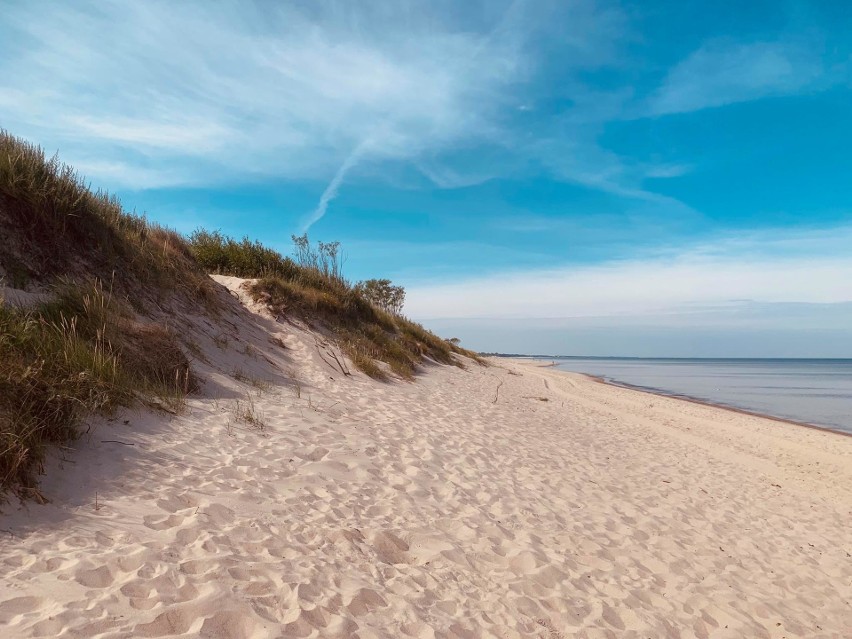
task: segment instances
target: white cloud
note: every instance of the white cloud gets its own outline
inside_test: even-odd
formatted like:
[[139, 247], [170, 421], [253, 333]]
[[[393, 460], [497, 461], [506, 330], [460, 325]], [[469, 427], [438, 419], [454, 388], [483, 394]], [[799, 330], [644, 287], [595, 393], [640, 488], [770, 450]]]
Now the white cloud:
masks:
[[661, 87], [651, 96], [649, 107], [651, 116], [689, 112], [767, 97], [797, 93], [818, 82], [823, 75], [822, 65], [813, 50], [799, 45], [775, 42], [741, 43], [713, 41], [706, 44], [670, 70]]
[[[305, 219], [319, 218], [345, 179], [361, 176], [365, 162], [411, 161], [440, 189], [478, 184], [504, 172], [518, 173], [537, 153], [550, 153], [512, 120], [534, 92], [527, 91], [554, 53], [540, 50], [543, 36], [559, 49], [559, 70], [570, 75], [616, 63], [627, 28], [625, 14], [599, 1], [576, 0], [566, 3], [493, 2], [475, 6], [418, 2], [341, 4], [332, 2], [259, 4], [242, 0], [228, 3], [90, 2], [67, 4], [17, 3], [4, 7], [4, 24], [0, 26], [0, 125], [60, 153], [65, 161], [90, 168], [89, 179], [111, 187], [150, 188], [180, 184], [199, 186], [259, 179], [330, 180], [316, 210]], [[577, 128], [563, 130], [580, 165], [555, 174], [629, 198], [650, 195], [614, 174], [603, 176], [599, 170], [614, 158], [595, 161], [596, 141], [576, 137], [583, 119], [593, 114], [598, 122], [616, 113], [624, 96], [603, 109], [604, 98], [576, 82], [569, 90]], [[483, 145], [503, 149], [506, 161], [453, 163], [446, 154]], [[542, 131], [538, 137], [552, 138], [552, 131]]]
[[117, 116], [109, 120], [101, 120], [90, 116], [72, 115], [67, 117], [67, 127], [79, 136], [150, 151], [159, 149], [168, 150], [180, 149], [185, 155], [202, 155], [211, 151], [215, 151], [230, 132], [226, 127], [218, 123], [205, 121], [197, 121], [187, 116], [175, 121], [163, 120], [147, 120], [143, 118], [125, 118]]
[[309, 180], [328, 184], [315, 210], [305, 220], [319, 219], [346, 180], [359, 179], [387, 161], [410, 162], [439, 188], [457, 188], [487, 181], [496, 176], [541, 172], [628, 200], [644, 214], [653, 209], [660, 217], [697, 215], [687, 205], [649, 189], [646, 179], [678, 176], [688, 167], [662, 159], [659, 166], [633, 162], [599, 142], [606, 123], [640, 115], [680, 112], [806, 89], [816, 84], [822, 69], [808, 48], [794, 44], [709, 42], [674, 68], [648, 103], [629, 86], [595, 89], [587, 71], [625, 68], [625, 44], [639, 42], [626, 13], [605, 0], [470, 3], [364, 2], [259, 3], [247, 1], [182, 3], [84, 0], [76, 3], [6, 2], [0, 33], [0, 125], [52, 150], [59, 148], [65, 161], [85, 168], [91, 181], [111, 187], [206, 186], [266, 179]]
[[670, 313], [684, 314], [746, 301], [753, 303], [796, 303], [829, 304], [852, 301], [852, 260], [846, 248], [852, 238], [852, 227], [803, 234], [801, 246], [809, 246], [809, 251], [790, 250], [790, 232], [770, 233], [721, 241], [713, 245], [701, 245], [667, 255], [593, 265], [497, 274], [450, 283], [408, 286], [406, 312], [416, 318], [517, 318], [626, 316], [637, 317]]
[[[157, 161], [170, 177], [166, 182], [207, 183], [263, 175], [287, 178], [330, 178], [355, 148], [370, 139], [369, 154], [378, 158], [406, 159], [465, 140], [487, 140], [502, 135], [494, 119], [506, 87], [517, 80], [524, 56], [516, 41], [489, 33], [487, 24], [475, 31], [440, 24], [416, 3], [399, 5], [393, 10], [365, 3], [356, 9], [332, 3], [309, 4], [301, 11], [294, 4], [236, 2], [224, 4], [97, 2], [49, 5], [33, 2], [4, 7], [4, 24], [0, 32], [0, 126], [62, 151], [65, 161], [98, 156], [104, 165], [134, 165], [140, 153]], [[126, 171], [121, 186], [152, 186], [150, 172], [141, 171], [139, 183]], [[89, 176], [114, 180], [116, 172]]]

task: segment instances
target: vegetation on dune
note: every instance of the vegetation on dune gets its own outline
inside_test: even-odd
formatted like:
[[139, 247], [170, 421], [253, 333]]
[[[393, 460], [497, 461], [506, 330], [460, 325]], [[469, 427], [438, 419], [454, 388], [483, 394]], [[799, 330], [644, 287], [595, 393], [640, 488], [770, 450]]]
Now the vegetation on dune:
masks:
[[0, 298], [0, 494], [13, 487], [36, 498], [35, 478], [42, 466], [46, 448], [73, 440], [85, 415], [107, 413], [141, 400], [175, 411], [196, 384], [177, 336], [163, 322], [163, 317], [181, 308], [217, 312], [217, 296], [209, 271], [257, 279], [251, 293], [279, 314], [293, 315], [328, 328], [358, 368], [377, 379], [387, 377], [381, 361], [400, 377], [411, 378], [423, 359], [462, 366], [457, 354], [479, 360], [476, 355], [438, 337], [399, 314], [405, 292], [384, 279], [353, 285], [344, 280], [339, 242], [311, 244], [306, 235], [294, 238], [294, 259], [246, 238], [238, 242], [217, 232], [198, 230], [189, 239], [123, 210], [119, 201], [103, 192], [93, 192], [69, 166], [46, 156], [39, 147], [0, 131], [0, 284], [46, 290], [48, 301], [27, 308], [8, 305]]
[[223, 235], [221, 232], [198, 229], [189, 236], [189, 247], [194, 257], [206, 272], [248, 278], [271, 276], [290, 278], [295, 277], [299, 270], [293, 260], [283, 256], [278, 252], [246, 237], [239, 241]]
[[384, 362], [400, 377], [410, 380], [425, 357], [444, 364], [463, 365], [454, 355], [461, 355], [483, 362], [475, 354], [438, 337], [400, 314], [404, 293], [403, 287], [393, 286], [389, 280], [370, 280], [352, 285], [343, 277], [340, 247], [338, 242], [311, 244], [306, 235], [292, 237], [295, 246], [294, 259], [245, 239], [238, 241], [218, 233], [199, 230], [189, 238], [192, 251], [202, 266], [214, 272], [258, 279], [250, 289], [255, 299], [264, 302], [276, 315], [289, 315], [320, 323], [332, 332], [340, 345], [358, 369], [377, 379], [386, 378], [385, 370], [376, 364], [376, 360]]
[[152, 308], [162, 315], [161, 302], [167, 300], [202, 304], [212, 310], [215, 286], [196, 262], [184, 238], [174, 232], [123, 211], [117, 199], [101, 192], [92, 192], [72, 169], [55, 158], [47, 159], [41, 149], [0, 130], [0, 283], [20, 288], [36, 285], [49, 291], [49, 301], [25, 309], [0, 301], [0, 493], [12, 487], [37, 496], [34, 485], [48, 446], [63, 444], [77, 436], [80, 421], [87, 413], [107, 413], [141, 399], [175, 410], [195, 384], [187, 360], [173, 332], [150, 316]]
[[11, 285], [21, 287], [31, 282], [43, 282], [61, 275], [71, 275], [113, 282], [114, 286], [136, 294], [161, 295], [176, 289], [192, 298], [210, 300], [214, 289], [204, 271], [198, 267], [184, 239], [175, 232], [123, 211], [118, 199], [104, 192], [93, 192], [71, 167], [60, 162], [56, 156], [47, 160], [42, 149], [0, 129], [0, 233], [4, 238], [4, 245], [0, 250], [0, 267]]
[[168, 407], [176, 408], [195, 384], [187, 361], [172, 332], [158, 324], [138, 322], [129, 308], [104, 291], [99, 284], [69, 284], [60, 287], [52, 300], [30, 309], [13, 308], [0, 301], [0, 493], [12, 487], [35, 494], [35, 475], [40, 471], [47, 446], [67, 443], [76, 437], [81, 418], [92, 412], [110, 413], [117, 407], [131, 405], [137, 397], [157, 398]]
[[376, 306], [390, 313], [397, 315], [401, 314], [405, 298], [405, 292], [404, 287], [393, 285], [390, 279], [370, 279], [358, 283], [355, 287], [356, 292]]

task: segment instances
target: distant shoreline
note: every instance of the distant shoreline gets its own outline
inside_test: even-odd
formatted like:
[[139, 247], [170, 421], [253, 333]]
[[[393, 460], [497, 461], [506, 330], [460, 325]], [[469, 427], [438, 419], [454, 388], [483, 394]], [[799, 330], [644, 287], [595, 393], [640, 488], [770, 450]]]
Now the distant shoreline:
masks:
[[833, 357], [663, 357], [619, 356], [552, 355], [528, 355], [506, 354], [485, 353], [479, 352], [479, 356], [509, 359], [550, 361], [555, 360], [597, 360], [604, 361], [619, 360], [642, 361], [677, 361], [690, 362], [694, 361], [721, 362], [741, 361], [746, 362], [806, 362], [810, 361], [831, 362], [852, 362], [852, 358], [843, 357], [839, 358]]
[[[522, 356], [508, 359], [522, 359], [527, 362], [533, 361], [545, 363], [541, 368], [553, 368], [561, 373], [582, 376], [601, 384], [622, 388], [657, 396], [680, 400], [695, 404], [724, 410], [740, 414], [798, 426], [840, 435], [847, 437], [852, 437], [852, 433], [828, 426], [819, 425], [752, 410], [737, 407], [732, 405], [694, 397], [688, 395], [637, 385], [583, 372], [562, 370], [557, 367], [555, 359], [568, 359], [563, 357], [534, 357]], [[656, 358], [599, 358], [603, 359], [637, 359], [648, 360]], [[850, 361], [844, 358], [834, 358], [833, 361]], [[693, 360], [702, 358], [683, 358]], [[576, 359], [593, 359], [576, 357]], [[658, 358], [662, 359], [677, 359], [675, 358]]]
[[741, 408], [722, 403], [697, 398], [682, 394], [672, 393], [608, 379], [602, 377], [584, 373], [576, 373], [587, 377], [599, 383], [615, 386], [659, 396], [672, 398], [710, 407], [723, 409], [745, 415], [767, 419], [780, 422], [833, 433], [845, 436], [852, 437], [852, 433], [834, 428], [786, 418], [770, 414]]
[[827, 426], [820, 425], [741, 408], [722, 403], [715, 402], [686, 395], [635, 385], [585, 373], [575, 373], [591, 379], [599, 383], [646, 393], [653, 395], [682, 400], [692, 403], [725, 410], [745, 415], [767, 419], [775, 421], [837, 434], [848, 437], [852, 437], [852, 433]]

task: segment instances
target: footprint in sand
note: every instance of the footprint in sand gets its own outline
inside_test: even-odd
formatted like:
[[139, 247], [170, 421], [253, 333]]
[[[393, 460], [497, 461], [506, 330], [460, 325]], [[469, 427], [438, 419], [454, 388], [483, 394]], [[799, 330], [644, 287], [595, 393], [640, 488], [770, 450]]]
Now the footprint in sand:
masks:
[[199, 615], [191, 606], [184, 608], [173, 608], [162, 613], [158, 616], [150, 623], [137, 625], [134, 629], [134, 635], [144, 637], [158, 637], [182, 634], [186, 633]]
[[380, 561], [390, 564], [410, 564], [411, 560], [408, 554], [409, 546], [406, 542], [390, 532], [379, 532], [373, 536], [372, 543], [374, 550]]
[[258, 626], [245, 611], [230, 610], [218, 612], [204, 621], [200, 631], [200, 637], [239, 639], [249, 639], [260, 634]]
[[323, 447], [317, 447], [313, 448], [305, 448], [294, 451], [294, 454], [305, 461], [315, 461], [313, 462], [321, 461], [330, 451]]
[[307, 609], [303, 608], [296, 620], [289, 623], [283, 627], [283, 637], [307, 637], [313, 634], [315, 630], [321, 630], [328, 626], [331, 619], [325, 610], [321, 606], [317, 606]]
[[61, 633], [65, 625], [62, 620], [49, 618], [36, 623], [32, 628], [32, 634], [36, 637], [56, 637]]
[[149, 554], [146, 550], [135, 554], [122, 556], [117, 559], [117, 563], [120, 570], [127, 572], [132, 572], [138, 570], [145, 562]]
[[190, 496], [186, 495], [176, 495], [163, 499], [157, 500], [157, 506], [161, 509], [171, 514], [197, 506], [197, 501]]
[[234, 511], [222, 504], [214, 503], [205, 508], [204, 512], [208, 517], [210, 522], [220, 526], [234, 522]]
[[180, 564], [180, 570], [186, 574], [193, 575], [203, 575], [214, 570], [218, 565], [216, 562], [208, 560], [189, 560]]
[[385, 607], [388, 605], [385, 599], [376, 591], [368, 588], [360, 588], [347, 606], [348, 611], [355, 617], [361, 616], [379, 608]]
[[102, 566], [95, 569], [78, 571], [74, 576], [76, 581], [82, 585], [91, 588], [105, 588], [113, 583], [114, 577], [108, 566]]
[[10, 622], [12, 618], [38, 609], [44, 602], [43, 598], [32, 596], [23, 596], [9, 599], [0, 603], [0, 622]]

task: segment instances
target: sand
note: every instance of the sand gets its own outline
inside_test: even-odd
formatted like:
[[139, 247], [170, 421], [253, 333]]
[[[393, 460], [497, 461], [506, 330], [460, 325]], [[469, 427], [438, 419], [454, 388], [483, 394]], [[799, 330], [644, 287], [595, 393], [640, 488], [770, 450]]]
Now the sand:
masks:
[[[92, 431], [49, 463], [41, 488], [51, 503], [6, 504], [0, 517], [0, 637], [15, 637], [845, 637], [852, 636], [852, 438], [613, 386], [526, 362], [495, 360], [490, 368], [427, 366], [415, 383], [373, 381], [358, 373], [343, 375], [333, 360], [333, 346], [307, 327], [276, 320], [233, 301], [234, 309], [217, 323], [188, 317], [205, 383], [204, 396], [190, 399], [180, 416], [139, 410], [92, 423]], [[250, 308], [236, 278], [219, 278]]]

